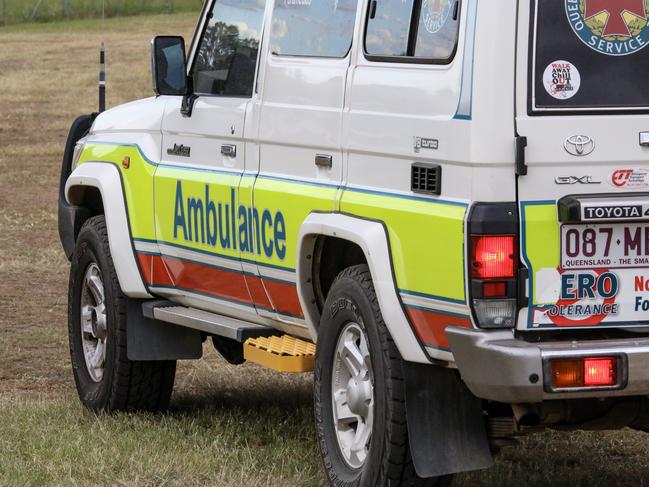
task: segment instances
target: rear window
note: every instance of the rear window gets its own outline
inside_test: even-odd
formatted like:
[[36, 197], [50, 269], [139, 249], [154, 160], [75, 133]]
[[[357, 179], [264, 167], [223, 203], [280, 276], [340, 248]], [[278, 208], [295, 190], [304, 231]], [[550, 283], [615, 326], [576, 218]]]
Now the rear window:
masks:
[[568, 109], [580, 111], [597, 110], [634, 109], [649, 107], [649, 0], [536, 0], [535, 19], [533, 73], [533, 108], [539, 110]]

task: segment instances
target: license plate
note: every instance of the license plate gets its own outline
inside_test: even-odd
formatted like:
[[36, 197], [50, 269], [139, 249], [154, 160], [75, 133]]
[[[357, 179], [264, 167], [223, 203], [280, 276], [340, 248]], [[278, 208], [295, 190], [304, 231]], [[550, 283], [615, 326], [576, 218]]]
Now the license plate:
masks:
[[563, 269], [604, 269], [649, 267], [649, 224], [598, 224], [594, 225], [562, 225], [561, 230], [561, 256]]

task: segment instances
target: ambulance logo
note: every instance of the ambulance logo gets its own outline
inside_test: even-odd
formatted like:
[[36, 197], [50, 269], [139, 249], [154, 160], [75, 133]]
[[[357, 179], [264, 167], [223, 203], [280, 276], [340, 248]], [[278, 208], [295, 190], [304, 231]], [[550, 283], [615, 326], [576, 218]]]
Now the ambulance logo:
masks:
[[606, 55], [621, 56], [633, 54], [641, 50], [649, 44], [649, 0], [565, 0], [565, 7], [567, 16], [575, 33], [584, 43], [594, 50]]
[[452, 4], [451, 0], [424, 0], [422, 11], [424, 12], [423, 19], [424, 25], [427, 31], [431, 34], [435, 34], [443, 28], [450, 16], [452, 8]]

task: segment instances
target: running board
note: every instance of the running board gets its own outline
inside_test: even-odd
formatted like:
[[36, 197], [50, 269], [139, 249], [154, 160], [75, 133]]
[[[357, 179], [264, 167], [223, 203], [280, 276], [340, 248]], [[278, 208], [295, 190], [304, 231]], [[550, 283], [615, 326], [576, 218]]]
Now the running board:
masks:
[[197, 309], [180, 306], [168, 301], [149, 301], [142, 304], [142, 309], [145, 317], [197, 330], [227, 338], [243, 343], [252, 338], [267, 337], [277, 333], [273, 328]]

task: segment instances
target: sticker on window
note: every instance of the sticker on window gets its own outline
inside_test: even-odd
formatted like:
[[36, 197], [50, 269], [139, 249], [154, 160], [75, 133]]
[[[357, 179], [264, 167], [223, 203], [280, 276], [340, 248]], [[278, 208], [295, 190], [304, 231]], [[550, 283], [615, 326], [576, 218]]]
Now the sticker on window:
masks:
[[451, 0], [425, 0], [422, 8], [423, 14], [423, 21], [426, 29], [430, 34], [435, 34], [441, 30], [448, 20], [453, 6]]
[[579, 71], [576, 66], [569, 62], [562, 60], [558, 60], [548, 65], [545, 70], [543, 76], [543, 80], [544, 86], [548, 94], [554, 98], [560, 100], [566, 100], [571, 98], [578, 93], [581, 85], [581, 77]]
[[646, 47], [649, 42], [649, 19], [647, 10], [649, 3], [645, 0], [565, 0], [566, 14], [575, 34], [590, 48], [603, 54], [611, 56], [622, 56], [632, 54]]

